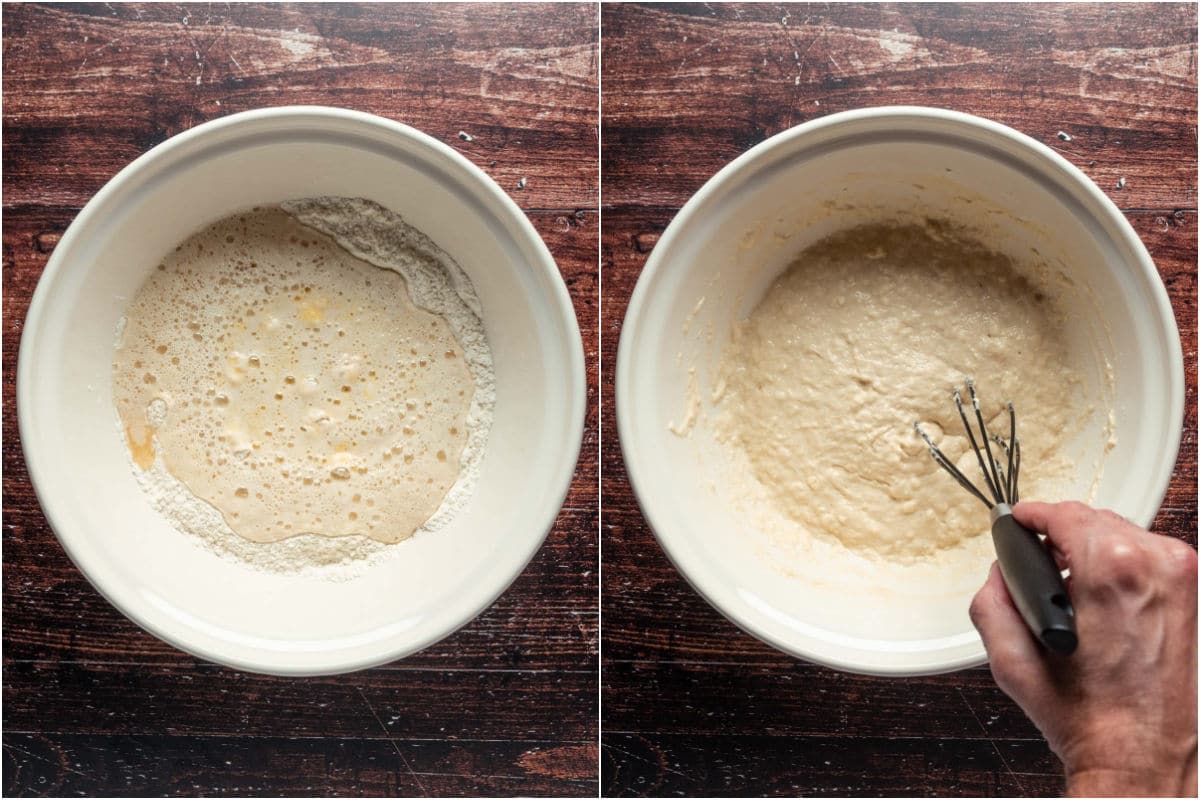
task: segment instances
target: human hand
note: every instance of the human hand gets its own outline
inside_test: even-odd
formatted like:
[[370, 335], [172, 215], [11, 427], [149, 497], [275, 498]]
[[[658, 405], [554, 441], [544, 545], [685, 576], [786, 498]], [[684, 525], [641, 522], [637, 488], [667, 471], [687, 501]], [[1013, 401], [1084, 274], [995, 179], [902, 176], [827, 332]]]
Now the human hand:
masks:
[[1065, 766], [1069, 795], [1152, 795], [1197, 796], [1197, 553], [1183, 541], [1147, 532], [1109, 511], [1099, 511], [1082, 504], [1022, 502], [1013, 507], [1014, 518], [1026, 527], [1046, 535], [1059, 566], [1071, 569], [1067, 585], [1076, 614], [1079, 648], [1068, 658], [1043, 649], [1026, 626], [1013, 603], [996, 563], [970, 606], [970, 615], [985, 644], [995, 682], [1031, 718]]

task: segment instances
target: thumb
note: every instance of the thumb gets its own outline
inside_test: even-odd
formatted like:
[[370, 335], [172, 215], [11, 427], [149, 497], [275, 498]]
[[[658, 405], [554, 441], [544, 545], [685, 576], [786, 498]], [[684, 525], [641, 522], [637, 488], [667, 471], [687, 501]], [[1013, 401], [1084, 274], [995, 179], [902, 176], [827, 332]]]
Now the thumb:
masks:
[[993, 562], [986, 581], [974, 598], [969, 609], [970, 618], [980, 634], [989, 658], [993, 675], [1001, 689], [1012, 695], [1015, 682], [1039, 673], [1044, 666], [1039, 646], [1018, 612], [1005, 585], [997, 562]]

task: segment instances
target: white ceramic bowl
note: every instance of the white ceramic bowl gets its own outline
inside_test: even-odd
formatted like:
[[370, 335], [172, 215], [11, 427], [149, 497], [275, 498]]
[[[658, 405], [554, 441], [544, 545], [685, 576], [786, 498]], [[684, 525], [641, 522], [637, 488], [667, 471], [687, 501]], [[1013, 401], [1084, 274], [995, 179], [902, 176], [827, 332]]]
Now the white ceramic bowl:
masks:
[[[553, 524], [571, 481], [582, 438], [585, 392], [582, 343], [571, 302], [551, 255], [521, 210], [489, 177], [452, 149], [407, 126], [363, 113], [320, 107], [283, 107], [236, 114], [198, 126], [163, 143], [122, 170], [87, 204], [58, 244], [33, 296], [22, 337], [17, 388], [21, 440], [33, 484], [49, 522], [73, 561], [106, 598], [142, 627], [187, 652], [241, 669], [305, 676], [353, 670], [406, 656], [455, 631], [492, 603], [525, 567]], [[259, 572], [204, 551], [155, 512], [136, 483], [115, 420], [110, 383], [115, 325], [159, 257], [188, 235], [229, 213], [257, 205], [320, 195], [363, 196], [393, 210], [433, 239], [463, 267], [478, 291], [498, 386], [494, 418], [477, 488], [468, 505], [446, 528], [399, 543], [404, 557], [387, 558], [354, 580], [343, 582]]]
[[[1078, 281], [1080, 306], [1094, 311], [1073, 318], [1070, 338], [1099, 341], [1113, 367], [1116, 445], [1095, 488], [1095, 502], [1149, 526], [1167, 489], [1181, 438], [1184, 385], [1180, 342], [1169, 300], [1148, 253], [1118, 209], [1086, 176], [1049, 148], [1007, 127], [974, 116], [926, 108], [894, 107], [838, 113], [785, 131], [740, 156], [704, 185], [671, 222], [645, 266], [626, 314], [618, 355], [616, 393], [619, 432], [628, 473], [647, 519], [673, 563], [705, 598], [740, 627], [789, 654], [837, 668], [873, 674], [910, 675], [953, 670], [985, 662], [985, 651], [967, 616], [967, 605], [984, 574], [953, 576], [942, 596], [913, 598], [883, 587], [864, 593], [841, 588], [836, 570], [822, 582], [787, 577], [751, 551], [722, 467], [721, 447], [702, 423], [686, 438], [671, 433], [667, 424], [683, 419], [691, 393], [706, 398], [713, 370], [737, 320], [746, 317], [781, 270], [808, 244], [862, 220], [835, 207], [861, 205], [897, 212], [925, 210], [967, 223], [985, 207], [995, 209], [991, 244], [1005, 251], [1034, 246]], [[1084, 436], [1072, 446], [1083, 464], [1099, 456], [1104, 438]], [[1092, 475], [1081, 475], [1073, 493], [1085, 497]], [[689, 390], [688, 368], [695, 368], [697, 391]], [[857, 443], [848, 442], [848, 452], [865, 458]]]

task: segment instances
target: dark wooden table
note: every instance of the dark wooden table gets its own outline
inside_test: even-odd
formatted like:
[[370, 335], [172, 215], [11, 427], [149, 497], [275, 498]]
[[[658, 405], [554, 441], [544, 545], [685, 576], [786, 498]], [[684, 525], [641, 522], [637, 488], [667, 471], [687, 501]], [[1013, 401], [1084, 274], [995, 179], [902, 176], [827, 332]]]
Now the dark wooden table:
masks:
[[985, 667], [931, 679], [885, 680], [841, 674], [784, 656], [733, 627], [685, 584], [658, 548], [630, 492], [613, 424], [612, 384], [618, 338], [628, 298], [650, 250], [681, 204], [724, 164], [773, 133], [834, 111], [889, 104], [939, 105], [996, 119], [1055, 147], [1094, 179], [1124, 211], [1154, 257], [1174, 304], [1187, 366], [1185, 437], [1176, 472], [1154, 529], [1196, 542], [1196, 5], [712, 5], [602, 6], [603, 157], [602, 206], [603, 501], [602, 790], [606, 795], [962, 795], [1035, 795], [1061, 792], [1060, 766], [1029, 721], [994, 685]]
[[[521, 6], [444, 5], [7, 5], [3, 12], [4, 167], [3, 296], [4, 795], [83, 794], [594, 795], [597, 787], [597, 432], [595, 364], [597, 360], [597, 38], [595, 5]], [[301, 680], [278, 679], [227, 670], [182, 654], [141, 631], [106, 603], [70, 563], [41, 515], [22, 462], [13, 395], [17, 349], [27, 304], [50, 252], [77, 211], [118, 169], [152, 146], [195, 124], [236, 111], [285, 103], [346, 106], [406, 122], [453, 146], [492, 176], [520, 204], [550, 246], [574, 299], [590, 366], [588, 428], [575, 483], [548, 542], [517, 582], [481, 617], [450, 638], [409, 659], [354, 675]]]

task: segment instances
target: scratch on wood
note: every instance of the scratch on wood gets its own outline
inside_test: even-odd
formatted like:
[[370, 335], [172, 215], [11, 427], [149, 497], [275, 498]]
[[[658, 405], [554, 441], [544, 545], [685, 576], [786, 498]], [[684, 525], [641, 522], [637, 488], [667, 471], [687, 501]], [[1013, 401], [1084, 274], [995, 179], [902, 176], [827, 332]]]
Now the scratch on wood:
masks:
[[981, 720], [967, 699], [961, 688], [956, 686], [955, 689], [964, 704], [978, 725], [985, 739], [989, 742], [1003, 766], [1016, 783], [1019, 789], [1023, 792], [1024, 788], [1020, 780], [1007, 762], [991, 734]]
[[660, 757], [657, 762], [619, 748], [607, 742], [603, 745], [604, 749], [615, 751], [625, 756], [657, 767], [666, 772], [674, 774], [684, 778], [692, 782], [697, 782], [696, 778], [667, 766]]
[[88, 779], [92, 781], [92, 776], [86, 773], [77, 770], [67, 765], [64, 761], [56, 762], [44, 756], [15, 746], [5, 741], [2, 748], [14, 751], [26, 756], [43, 762]]
[[422, 794], [426, 793], [424, 787], [402, 752], [397, 742], [391, 736], [386, 727], [360, 687], [355, 687], [358, 694], [367, 707], [387, 739], [391, 743], [393, 748], [408, 772], [413, 778]]

